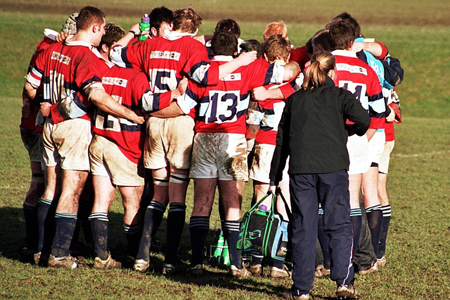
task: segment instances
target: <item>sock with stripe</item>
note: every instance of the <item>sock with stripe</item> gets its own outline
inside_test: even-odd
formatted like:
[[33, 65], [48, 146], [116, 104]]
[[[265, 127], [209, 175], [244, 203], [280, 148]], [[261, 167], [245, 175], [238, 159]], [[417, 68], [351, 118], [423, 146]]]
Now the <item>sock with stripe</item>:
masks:
[[253, 253], [251, 254], [252, 258], [252, 265], [255, 265], [262, 264], [264, 256], [263, 256], [259, 254]]
[[139, 249], [138, 253], [136, 257], [138, 259], [142, 259], [149, 262], [150, 256], [150, 247], [152, 240], [152, 234], [157, 231], [154, 231], [154, 226], [158, 219], [162, 217], [165, 211], [166, 206], [163, 204], [154, 200], [152, 200], [146, 211], [142, 230], [142, 234], [140, 242]]
[[166, 210], [166, 205], [163, 204], [159, 202], [152, 200], [150, 203], [149, 207], [154, 207], [151, 209], [154, 209], [153, 214], [153, 223], [151, 235], [152, 240], [154, 239], [159, 228], [162, 222], [164, 214]]
[[224, 220], [226, 221], [222, 221], [222, 229], [224, 234], [224, 238], [227, 240], [229, 252], [230, 256], [231, 264], [239, 269], [242, 269], [241, 254], [241, 250], [237, 250], [237, 244], [239, 237], [240, 225], [240, 221], [228, 221]]
[[183, 203], [171, 203], [169, 207], [168, 215], [167, 220], [167, 247], [165, 259], [165, 263], [176, 265], [178, 262], [178, 250], [184, 226], [185, 221], [186, 209], [186, 205]]
[[371, 234], [372, 245], [373, 245], [375, 255], [376, 254], [378, 254], [379, 244], [381, 232], [382, 220], [383, 216], [382, 215], [381, 206], [382, 205], [378, 204], [366, 208], [366, 212], [367, 216], [368, 224]]
[[381, 258], [385, 255], [386, 245], [386, 241], [390, 222], [391, 216], [391, 207], [390, 205], [386, 205], [381, 207], [383, 217], [382, 220], [382, 224], [380, 238], [379, 247], [378, 251], [377, 258]]
[[355, 254], [358, 248], [359, 240], [361, 232], [362, 220], [362, 216], [361, 209], [359, 208], [354, 208], [350, 210], [351, 224], [352, 222], [353, 232], [353, 248], [352, 252], [354, 257]]
[[318, 239], [320, 244], [324, 259], [323, 261], [323, 265], [326, 269], [330, 269], [330, 261], [331, 261], [329, 249], [329, 240], [328, 236], [324, 233], [323, 224], [323, 209], [319, 207], [318, 216]]
[[38, 227], [37, 212], [37, 208], [36, 206], [34, 207], [27, 205], [24, 202], [23, 206], [23, 210], [25, 221], [26, 237], [25, 241], [26, 245], [27, 248], [31, 250], [36, 250], [38, 245]]
[[96, 212], [91, 214], [88, 219], [90, 220], [92, 230], [92, 234], [94, 243], [96, 256], [103, 260], [108, 259], [109, 255], [107, 247], [108, 233], [108, 225], [109, 221], [107, 213], [100, 212]]
[[191, 265], [193, 267], [199, 264], [203, 264], [203, 254], [207, 236], [209, 231], [209, 217], [203, 216], [192, 216], [190, 219], [190, 225], [189, 223], [191, 246], [192, 250]]
[[77, 215], [75, 214], [55, 213], [55, 224], [56, 230], [52, 245], [51, 254], [56, 257], [62, 257], [69, 256], [69, 248], [71, 243], [77, 220]]
[[38, 235], [37, 252], [41, 252], [43, 248], [44, 244], [45, 229], [45, 225], [49, 210], [51, 206], [52, 202], [51, 200], [43, 199], [44, 198], [39, 198], [38, 202], [37, 211], [37, 225]]
[[124, 230], [127, 240], [128, 244], [127, 251], [127, 255], [132, 257], [136, 257], [137, 254], [139, 249], [139, 241], [141, 237], [142, 233], [142, 224], [130, 225], [124, 224], [123, 226]]

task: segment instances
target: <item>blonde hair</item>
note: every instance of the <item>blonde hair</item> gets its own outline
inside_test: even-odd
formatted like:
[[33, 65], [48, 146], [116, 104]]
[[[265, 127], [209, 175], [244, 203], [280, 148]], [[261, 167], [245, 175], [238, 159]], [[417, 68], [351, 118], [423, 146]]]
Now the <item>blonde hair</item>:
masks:
[[266, 25], [266, 27], [263, 33], [263, 37], [264, 41], [267, 41], [271, 36], [280, 34], [284, 37], [282, 38], [287, 38], [288, 32], [287, 25], [282, 21], [278, 21], [280, 22], [272, 22]]
[[323, 85], [330, 70], [334, 70], [335, 66], [335, 57], [329, 52], [323, 51], [313, 54], [311, 60], [311, 64], [307, 70], [302, 87], [303, 89], [307, 90], [311, 90], [319, 87]]

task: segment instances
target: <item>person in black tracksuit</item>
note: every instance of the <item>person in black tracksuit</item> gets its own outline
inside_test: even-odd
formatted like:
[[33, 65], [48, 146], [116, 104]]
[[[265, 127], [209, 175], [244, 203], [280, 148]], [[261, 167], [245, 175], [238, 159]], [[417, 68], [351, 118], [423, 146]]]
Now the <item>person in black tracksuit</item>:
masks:
[[367, 112], [350, 92], [336, 87], [333, 81], [335, 61], [330, 52], [320, 52], [313, 55], [310, 66], [306, 73], [302, 89], [290, 96], [287, 100], [279, 126], [276, 147], [271, 166], [270, 176], [271, 184], [270, 191], [274, 191], [281, 178], [286, 159], [289, 155], [290, 192], [292, 204], [293, 286], [288, 296], [295, 299], [309, 299], [309, 291], [313, 286], [315, 266], [315, 248], [317, 236], [318, 216], [318, 203], [320, 202], [324, 211], [324, 232], [328, 237], [331, 256], [331, 279], [337, 282], [337, 297], [357, 298], [358, 294], [353, 285], [352, 249], [353, 239], [352, 226], [350, 220], [350, 212], [347, 170], [349, 166], [349, 158], [346, 146], [348, 134], [363, 135], [369, 127], [370, 118]]

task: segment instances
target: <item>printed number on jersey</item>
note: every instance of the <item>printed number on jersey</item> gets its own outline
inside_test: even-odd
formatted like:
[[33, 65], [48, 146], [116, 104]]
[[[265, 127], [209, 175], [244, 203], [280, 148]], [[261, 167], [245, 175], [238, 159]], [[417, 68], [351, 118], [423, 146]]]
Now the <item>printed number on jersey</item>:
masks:
[[366, 89], [367, 91], [366, 85], [358, 83], [355, 83], [351, 81], [339, 81], [339, 87], [340, 87], [352, 93], [355, 98], [360, 102], [364, 109], [368, 110], [368, 98], [366, 94]]
[[[102, 130], [112, 131], [116, 132], [120, 132], [121, 130], [119, 119], [111, 115], [106, 113], [98, 108], [95, 123], [95, 127]], [[121, 104], [122, 102], [122, 98], [118, 96], [112, 94], [112, 98]]]
[[176, 71], [168, 69], [149, 69], [150, 79], [149, 83], [151, 88], [154, 93], [163, 93], [168, 91], [175, 90], [178, 84], [176, 76]]
[[209, 94], [210, 103], [205, 115], [205, 123], [214, 123], [233, 122], [237, 120], [238, 104], [239, 98], [239, 91], [210, 91]]

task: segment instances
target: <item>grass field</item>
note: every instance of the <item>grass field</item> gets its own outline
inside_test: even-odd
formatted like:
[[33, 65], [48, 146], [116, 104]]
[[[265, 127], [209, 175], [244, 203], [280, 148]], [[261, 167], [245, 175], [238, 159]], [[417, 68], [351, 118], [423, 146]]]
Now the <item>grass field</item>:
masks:
[[[41, 39], [44, 28], [59, 29], [67, 16], [86, 4], [97, 5], [107, 12], [107, 21], [114, 21], [127, 29], [154, 6], [165, 4], [170, 8], [182, 7], [192, 3], [205, 18], [201, 33], [212, 32], [216, 22], [222, 17], [233, 17], [240, 23], [244, 38], [260, 38], [265, 24], [271, 21], [283, 19], [288, 23], [290, 40], [298, 47], [333, 16], [345, 10], [354, 15], [360, 21], [364, 35], [384, 42], [389, 48], [392, 55], [400, 59], [405, 70], [405, 80], [398, 88], [404, 115], [404, 123], [396, 127], [396, 144], [392, 159], [388, 184], [393, 214], [387, 249], [388, 265], [376, 274], [357, 278], [356, 284], [365, 299], [448, 299], [450, 294], [450, 205], [448, 193], [450, 189], [450, 97], [448, 86], [450, 67], [450, 22], [447, 16], [450, 6], [446, 0], [428, 2], [401, 0], [397, 1], [357, 2], [346, 0], [332, 1], [283, 1], [275, 10], [263, 1], [174, 1], [168, 4], [163, 1], [123, 0], [108, 1], [108, 8], [99, 0], [86, 1], [74, 0], [69, 6], [62, 1], [40, 0], [26, 0], [8, 1], [0, 0], [0, 34], [2, 66], [0, 70], [1, 109], [0, 118], [0, 298], [29, 299], [60, 298], [99, 299], [140, 298], [159, 299], [277, 299], [290, 284], [290, 280], [274, 281], [267, 278], [236, 280], [224, 276], [226, 271], [209, 266], [210, 276], [202, 278], [178, 276], [169, 279], [161, 275], [162, 255], [155, 253], [153, 261], [156, 271], [143, 275], [128, 270], [98, 271], [88, 268], [71, 271], [41, 268], [20, 262], [17, 250], [24, 237], [24, 221], [21, 206], [28, 187], [30, 175], [26, 153], [20, 139], [18, 127], [20, 119], [21, 91], [28, 62], [34, 48]], [[124, 257], [125, 239], [121, 228], [122, 208], [117, 198], [110, 215], [111, 224], [110, 241], [113, 253], [120, 258]], [[331, 299], [334, 295], [334, 284], [328, 279], [318, 279], [312, 292], [313, 299]], [[181, 250], [182, 260], [187, 264], [190, 254], [189, 234], [186, 225]], [[247, 187], [244, 208], [248, 208], [251, 189]], [[188, 207], [192, 207], [192, 191], [190, 187], [188, 197]], [[164, 243], [164, 224], [159, 236]], [[219, 218], [214, 211], [213, 220]], [[213, 230], [216, 222], [210, 222]]]

